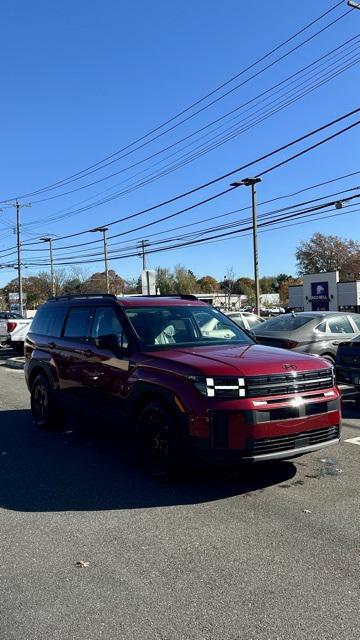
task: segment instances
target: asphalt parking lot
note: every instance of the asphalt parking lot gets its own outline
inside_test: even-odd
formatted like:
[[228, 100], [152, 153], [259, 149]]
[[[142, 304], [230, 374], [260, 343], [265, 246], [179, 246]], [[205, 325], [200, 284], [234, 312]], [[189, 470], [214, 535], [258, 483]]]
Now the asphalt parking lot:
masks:
[[[6, 640], [140, 640], [357, 640], [360, 636], [360, 525], [359, 476], [360, 437], [360, 412], [349, 395], [345, 401], [342, 445], [287, 462], [230, 472], [194, 472], [177, 485], [163, 485], [146, 478], [132, 462], [125, 446], [103, 425], [91, 425], [87, 430], [69, 421], [61, 432], [49, 433], [37, 431], [31, 424], [28, 395], [21, 371], [8, 369], [4, 364], [7, 352], [0, 352], [0, 610], [0, 638]], [[82, 560], [86, 566], [75, 566]]]

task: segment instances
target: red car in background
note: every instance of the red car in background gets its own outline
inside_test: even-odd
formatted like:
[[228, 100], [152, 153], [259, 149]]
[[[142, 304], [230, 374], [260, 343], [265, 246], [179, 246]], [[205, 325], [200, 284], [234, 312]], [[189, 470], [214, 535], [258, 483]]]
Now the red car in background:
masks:
[[40, 427], [51, 427], [59, 421], [63, 408], [81, 409], [101, 424], [114, 418], [120, 427], [127, 428], [134, 437], [147, 467], [159, 475], [167, 475], [183, 467], [188, 456], [228, 462], [261, 461], [295, 457], [339, 442], [341, 421], [339, 392], [335, 385], [333, 367], [323, 359], [257, 344], [249, 334], [220, 312], [191, 296], [164, 297], [156, 296], [122, 297], [95, 295], [59, 297], [50, 300], [38, 310], [25, 341], [25, 376], [30, 391], [33, 420]]

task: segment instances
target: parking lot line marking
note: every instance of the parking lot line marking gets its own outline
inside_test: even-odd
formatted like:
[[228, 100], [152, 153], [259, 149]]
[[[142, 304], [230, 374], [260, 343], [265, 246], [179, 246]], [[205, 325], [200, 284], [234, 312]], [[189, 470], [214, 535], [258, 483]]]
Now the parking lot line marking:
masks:
[[356, 438], [352, 438], [344, 440], [344, 442], [360, 445], [360, 437], [354, 437]]

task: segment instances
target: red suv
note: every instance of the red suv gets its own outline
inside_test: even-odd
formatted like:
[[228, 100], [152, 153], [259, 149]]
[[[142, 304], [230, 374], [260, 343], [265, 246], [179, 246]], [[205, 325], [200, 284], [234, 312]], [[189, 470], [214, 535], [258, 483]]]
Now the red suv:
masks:
[[321, 358], [260, 345], [228, 317], [192, 296], [117, 297], [106, 294], [53, 298], [39, 308], [25, 342], [25, 376], [30, 391], [33, 420], [38, 426], [49, 427], [57, 423], [65, 406], [90, 412], [93, 420], [114, 420], [134, 434], [149, 466], [160, 475], [164, 475], [183, 466], [185, 455], [231, 462], [292, 458], [339, 442], [341, 419], [339, 393], [334, 381], [333, 367]]

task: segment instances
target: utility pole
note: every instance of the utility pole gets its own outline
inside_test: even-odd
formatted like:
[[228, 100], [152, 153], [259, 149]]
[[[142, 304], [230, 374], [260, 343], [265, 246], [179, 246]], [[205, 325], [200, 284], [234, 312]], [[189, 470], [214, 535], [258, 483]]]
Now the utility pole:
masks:
[[107, 240], [107, 236], [106, 234], [108, 230], [108, 227], [102, 226], [104, 227], [98, 227], [91, 230], [93, 232], [101, 232], [103, 235], [103, 239], [104, 261], [105, 267], [106, 285], [106, 293], [110, 293], [109, 275], [108, 264], [108, 259]]
[[54, 269], [53, 255], [52, 244], [52, 239], [49, 235], [49, 237], [41, 237], [40, 240], [44, 242], [48, 242], [49, 244], [50, 258], [50, 267], [51, 285], [51, 290], [53, 298], [56, 294], [55, 280]]
[[139, 247], [141, 251], [139, 255], [142, 257], [142, 268], [143, 272], [146, 272], [146, 291], [147, 291], [146, 295], [150, 295], [150, 290], [149, 273], [147, 272], [146, 255], [146, 247], [148, 246], [149, 242], [146, 240], [141, 240], [138, 244]]
[[26, 207], [31, 207], [31, 203], [23, 204], [19, 203], [17, 199], [14, 203], [8, 203], [8, 206], [12, 206], [16, 208], [16, 225], [17, 247], [17, 259], [18, 281], [19, 309], [20, 315], [23, 315], [23, 298], [22, 275], [21, 250], [21, 227], [20, 212], [21, 208]]
[[253, 178], [246, 178], [240, 181], [232, 183], [229, 185], [234, 187], [245, 186], [251, 186], [252, 192], [252, 217], [253, 239], [253, 252], [254, 270], [255, 292], [255, 310], [256, 314], [260, 315], [260, 298], [259, 275], [258, 245], [257, 230], [256, 194], [256, 184], [262, 181], [260, 177], [255, 177]]
[[141, 250], [141, 253], [139, 254], [142, 258], [142, 269], [145, 271], [147, 269], [146, 260], [146, 252], [145, 250], [149, 243], [147, 240], [141, 240], [138, 244]]

